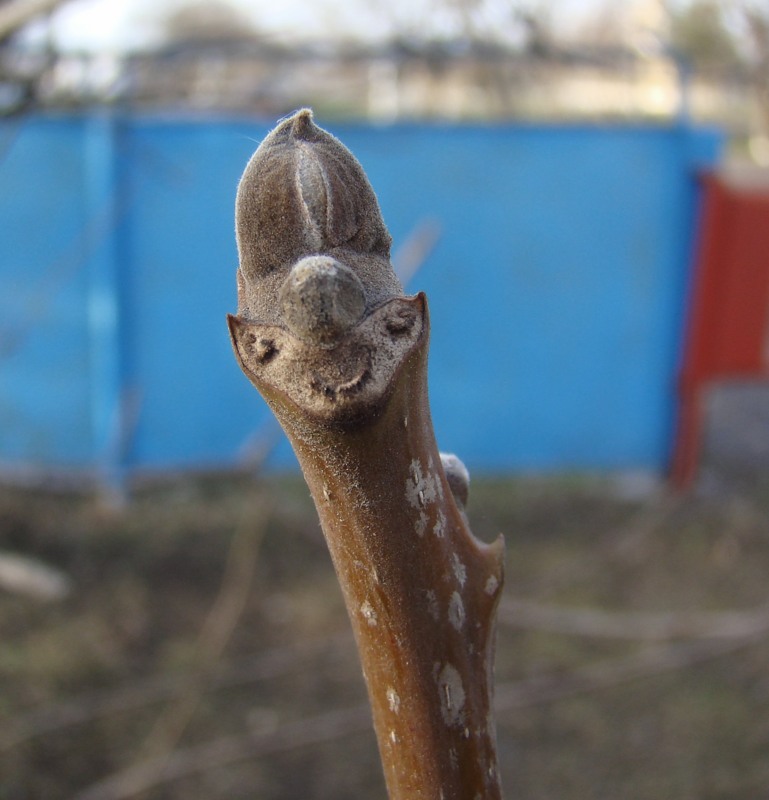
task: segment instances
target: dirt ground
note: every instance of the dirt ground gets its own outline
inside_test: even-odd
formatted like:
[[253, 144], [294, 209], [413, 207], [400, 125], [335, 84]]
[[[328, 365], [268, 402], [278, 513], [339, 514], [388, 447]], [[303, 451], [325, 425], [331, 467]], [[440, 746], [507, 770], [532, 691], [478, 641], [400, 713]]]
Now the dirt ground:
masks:
[[[299, 479], [218, 476], [139, 487], [126, 509], [107, 508], [92, 496], [0, 488], [0, 553], [22, 555], [55, 568], [68, 582], [46, 599], [16, 590], [0, 594], [0, 800], [111, 800], [130, 796], [153, 800], [360, 800], [386, 797], [360, 673], [340, 593], [307, 491]], [[662, 489], [628, 493], [626, 484], [594, 478], [475, 479], [468, 509], [474, 533], [487, 541], [504, 531], [507, 541], [507, 576], [499, 623], [497, 666], [498, 735], [505, 796], [522, 800], [702, 800], [769, 799], [769, 473], [754, 469], [707, 479], [689, 496], [672, 496]]]

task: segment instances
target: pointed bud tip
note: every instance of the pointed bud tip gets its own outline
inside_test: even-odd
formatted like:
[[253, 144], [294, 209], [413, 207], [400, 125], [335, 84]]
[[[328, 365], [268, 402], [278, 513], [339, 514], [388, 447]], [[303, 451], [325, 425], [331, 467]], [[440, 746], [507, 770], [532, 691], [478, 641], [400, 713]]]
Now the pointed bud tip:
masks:
[[278, 124], [273, 133], [287, 135], [289, 138], [307, 141], [313, 141], [321, 130], [314, 122], [313, 117], [313, 111], [309, 108], [302, 108], [285, 118]]

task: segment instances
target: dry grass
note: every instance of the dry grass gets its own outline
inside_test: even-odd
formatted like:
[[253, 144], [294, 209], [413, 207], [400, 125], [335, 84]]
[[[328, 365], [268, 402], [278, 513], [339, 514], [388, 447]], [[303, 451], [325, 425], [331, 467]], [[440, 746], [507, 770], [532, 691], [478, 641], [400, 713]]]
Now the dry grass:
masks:
[[[109, 511], [89, 497], [0, 489], [0, 551], [26, 554], [62, 569], [75, 587], [64, 601], [47, 602], [10, 594], [0, 595], [0, 800], [142, 797], [146, 800], [300, 800], [385, 798], [375, 744], [366, 719], [365, 694], [340, 594], [307, 491], [297, 479], [208, 478], [140, 490], [126, 511]], [[672, 638], [652, 641], [629, 627], [626, 638], [569, 631], [568, 617], [558, 632], [511, 613], [500, 627], [497, 663], [498, 698], [506, 704], [498, 720], [505, 796], [521, 799], [753, 800], [769, 795], [769, 637], [759, 625], [751, 636], [731, 631], [703, 639], [702, 628], [681, 626]], [[601, 481], [475, 481], [469, 509], [474, 532], [487, 540], [504, 531], [508, 545], [506, 598], [526, 601], [527, 607], [649, 614], [683, 612], [706, 627], [714, 612], [745, 611], [761, 617], [769, 602], [769, 488], [759, 482], [713, 497], [620, 499]]]

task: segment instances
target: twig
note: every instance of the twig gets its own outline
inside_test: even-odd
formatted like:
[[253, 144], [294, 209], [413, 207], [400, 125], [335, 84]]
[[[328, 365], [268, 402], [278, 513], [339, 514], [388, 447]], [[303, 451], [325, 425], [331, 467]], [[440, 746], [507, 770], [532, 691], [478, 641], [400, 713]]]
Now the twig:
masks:
[[[371, 723], [367, 706], [355, 706], [344, 710], [327, 712], [316, 716], [283, 724], [273, 731], [249, 736], [221, 738], [196, 747], [179, 750], [170, 756], [160, 771], [155, 764], [139, 764], [125, 772], [118, 773], [81, 793], [73, 800], [125, 800], [133, 795], [126, 793], [126, 786], [133, 784], [144, 790], [212, 769], [255, 758], [263, 757], [310, 745], [324, 743], [366, 730]], [[768, 623], [763, 629], [726, 639], [702, 639], [646, 649], [636, 654], [587, 665], [566, 675], [547, 676], [499, 684], [496, 691], [495, 708], [497, 715], [547, 704], [693, 666], [728, 655], [758, 642], [769, 632]]]
[[[195, 672], [187, 678], [184, 690], [158, 719], [142, 747], [139, 762], [143, 764], [153, 764], [158, 770], [175, 749], [197, 708], [214, 671], [245, 607], [250, 590], [258, 553], [271, 512], [267, 506], [256, 520], [244, 516], [235, 532], [228, 553], [224, 573], [219, 592], [201, 630], [197, 645], [197, 663]], [[129, 784], [125, 790], [136, 795], [137, 790]]]
[[37, 560], [16, 554], [0, 552], [0, 590], [28, 596], [39, 600], [50, 601], [60, 600], [67, 596], [71, 589], [71, 582], [65, 574]]
[[741, 639], [766, 630], [769, 623], [769, 606], [762, 606], [749, 611], [701, 612], [628, 613], [558, 607], [517, 599], [505, 598], [499, 603], [498, 618], [500, 623], [512, 628], [539, 630], [568, 635], [604, 638], [640, 640], [667, 640], [687, 638], [706, 638]]
[[262, 143], [247, 166], [239, 186], [236, 203], [238, 315], [228, 317], [234, 351], [241, 368], [268, 403], [290, 439], [315, 502], [352, 623], [366, 681], [387, 786], [392, 800], [496, 800], [501, 797], [491, 705], [496, 606], [503, 580], [503, 541], [488, 546], [473, 537], [463, 511], [462, 470], [456, 495], [437, 448], [427, 399], [427, 355], [429, 320], [425, 295], [405, 297], [389, 260], [391, 240], [372, 189], [358, 161], [338, 140], [315, 125], [310, 112], [303, 109], [282, 122]]
[[64, 0], [12, 0], [12, 2], [5, 2], [0, 10], [0, 42], [37, 17], [51, 12], [64, 3]]
[[700, 639], [644, 649], [640, 653], [588, 665], [565, 676], [535, 678], [515, 683], [497, 685], [495, 708], [499, 714], [518, 709], [555, 701], [586, 693], [598, 691], [641, 679], [689, 667], [730, 654], [761, 641], [769, 631], [769, 624], [761, 630], [756, 630], [746, 635], [720, 639]]
[[[154, 677], [112, 690], [87, 693], [25, 714], [5, 722], [0, 734], [0, 751], [9, 749], [36, 737], [54, 733], [104, 717], [136, 710], [183, 694], [197, 675], [184, 673]], [[321, 639], [299, 641], [286, 646], [275, 648], [217, 669], [205, 688], [209, 691], [236, 687], [284, 676], [292, 671], [307, 669], [310, 660], [324, 653], [333, 660], [348, 660], [352, 656], [353, 638], [348, 629]]]
[[138, 793], [169, 782], [255, 757], [271, 755], [300, 747], [321, 743], [370, 729], [371, 723], [370, 711], [367, 705], [359, 705], [350, 708], [325, 712], [314, 717], [301, 719], [286, 723], [275, 730], [259, 734], [225, 737], [199, 746], [177, 750], [166, 758], [139, 763], [92, 786], [75, 796], [74, 800], [124, 800]]
[[436, 245], [441, 235], [441, 225], [437, 219], [429, 218], [420, 221], [414, 229], [393, 255], [392, 262], [394, 271], [403, 286], [407, 287], [426, 261]]

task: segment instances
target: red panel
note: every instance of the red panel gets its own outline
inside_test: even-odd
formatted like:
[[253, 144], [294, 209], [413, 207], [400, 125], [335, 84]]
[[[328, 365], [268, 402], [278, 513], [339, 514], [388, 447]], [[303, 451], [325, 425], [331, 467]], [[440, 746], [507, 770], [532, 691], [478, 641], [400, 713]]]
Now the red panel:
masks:
[[715, 257], [724, 274], [725, 291], [720, 303], [719, 314], [719, 334], [715, 342], [712, 376], [739, 374], [744, 375], [760, 374], [766, 371], [766, 338], [769, 301], [769, 197], [742, 195], [732, 191], [729, 198], [729, 222], [726, 240], [719, 243], [723, 249]]
[[701, 430], [702, 416], [700, 393], [706, 383], [723, 378], [769, 376], [769, 363], [767, 359], [767, 334], [769, 330], [769, 192], [748, 191], [730, 187], [714, 176], [707, 176], [699, 232], [681, 377], [679, 403], [679, 421], [672, 470], [672, 480], [680, 487], [688, 485], [695, 475]]

